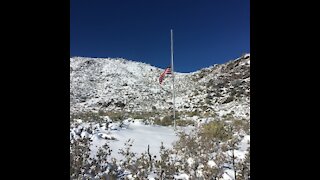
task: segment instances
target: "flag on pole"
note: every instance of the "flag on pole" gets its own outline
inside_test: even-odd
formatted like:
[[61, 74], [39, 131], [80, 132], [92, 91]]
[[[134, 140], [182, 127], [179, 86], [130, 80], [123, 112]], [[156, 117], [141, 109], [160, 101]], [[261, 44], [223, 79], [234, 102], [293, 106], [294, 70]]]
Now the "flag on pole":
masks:
[[171, 74], [171, 67], [167, 67], [163, 73], [162, 72], [159, 78], [159, 83], [161, 84], [166, 74]]

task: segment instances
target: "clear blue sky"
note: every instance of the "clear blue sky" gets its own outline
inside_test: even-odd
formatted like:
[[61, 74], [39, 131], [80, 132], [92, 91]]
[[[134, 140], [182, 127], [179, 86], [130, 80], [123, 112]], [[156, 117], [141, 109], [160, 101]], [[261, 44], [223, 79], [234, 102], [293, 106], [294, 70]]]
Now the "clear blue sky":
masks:
[[250, 0], [71, 0], [70, 3], [70, 49], [71, 57], [75, 56], [94, 57], [121, 57], [127, 59], [144, 62], [160, 68], [164, 68], [170, 64], [170, 29], [173, 29], [174, 35], [174, 70], [180, 72], [191, 72], [216, 64], [220, 64], [250, 52]]

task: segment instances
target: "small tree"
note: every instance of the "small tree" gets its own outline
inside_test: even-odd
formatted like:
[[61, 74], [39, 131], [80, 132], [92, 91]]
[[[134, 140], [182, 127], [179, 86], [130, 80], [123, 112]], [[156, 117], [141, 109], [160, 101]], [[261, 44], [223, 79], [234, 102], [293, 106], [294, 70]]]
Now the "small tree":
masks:
[[239, 171], [240, 169], [239, 176], [238, 174], [239, 179], [244, 180], [250, 179], [250, 148], [248, 148], [248, 152], [245, 156], [245, 158], [241, 164], [239, 164]]
[[124, 168], [126, 170], [128, 170], [134, 173], [135, 172], [137, 171], [137, 167], [135, 167], [135, 163], [136, 159], [135, 160], [136, 154], [136, 153], [131, 152], [131, 148], [133, 144], [133, 140], [129, 139], [125, 142], [124, 146], [125, 147], [121, 149], [120, 148], [118, 153], [122, 155], [124, 158], [124, 160], [120, 160], [120, 166]]
[[232, 134], [231, 139], [228, 140], [226, 144], [225, 142], [223, 149], [228, 152], [229, 157], [228, 158], [228, 162], [232, 165], [234, 173], [234, 176], [235, 180], [237, 180], [237, 176], [239, 169], [239, 161], [240, 161], [235, 154], [235, 150], [237, 150], [239, 149], [238, 145], [239, 146], [241, 139], [240, 135], [239, 134], [239, 129], [237, 128], [235, 128], [234, 124], [229, 124], [227, 127], [228, 132], [231, 134]]
[[216, 180], [222, 178], [222, 176], [224, 172], [224, 165], [226, 161], [226, 158], [224, 153], [220, 150], [213, 156], [211, 161], [205, 161], [208, 163], [204, 164], [203, 171], [203, 175], [205, 179], [212, 179]]
[[87, 170], [90, 164], [89, 163], [89, 158], [90, 150], [89, 148], [90, 142], [88, 138], [78, 139], [77, 140], [73, 138], [70, 142], [70, 178], [75, 179], [77, 179], [84, 175], [86, 169]]
[[147, 179], [148, 174], [151, 172], [149, 166], [150, 168], [150, 161], [147, 153], [145, 152], [143, 153], [141, 153], [141, 154], [137, 159], [135, 164], [136, 168], [137, 166], [136, 171], [131, 171], [131, 173], [135, 175], [137, 179]]
[[156, 171], [160, 180], [167, 179], [172, 179], [174, 174], [175, 174], [176, 170], [176, 168], [174, 162], [170, 156], [170, 154], [174, 154], [173, 153], [171, 150], [167, 149], [163, 146], [163, 142], [161, 142], [160, 151], [160, 160], [156, 160], [154, 165], [156, 169]]

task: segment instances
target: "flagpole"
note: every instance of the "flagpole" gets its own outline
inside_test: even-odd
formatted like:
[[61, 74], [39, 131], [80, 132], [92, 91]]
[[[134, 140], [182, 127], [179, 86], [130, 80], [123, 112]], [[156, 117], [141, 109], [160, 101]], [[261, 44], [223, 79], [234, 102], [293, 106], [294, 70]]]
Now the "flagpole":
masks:
[[173, 92], [173, 113], [174, 125], [174, 129], [176, 129], [176, 125], [175, 114], [175, 93], [174, 78], [174, 71], [173, 56], [173, 31], [171, 28], [171, 68], [172, 74], [173, 88], [172, 86]]

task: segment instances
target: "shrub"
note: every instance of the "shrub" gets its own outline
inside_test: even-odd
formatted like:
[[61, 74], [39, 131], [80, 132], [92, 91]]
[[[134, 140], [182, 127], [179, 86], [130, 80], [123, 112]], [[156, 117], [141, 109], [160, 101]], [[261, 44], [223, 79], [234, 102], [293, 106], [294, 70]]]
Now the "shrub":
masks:
[[230, 134], [228, 132], [225, 128], [225, 124], [221, 121], [212, 121], [208, 123], [203, 125], [203, 126], [201, 129], [200, 133], [204, 138], [209, 139], [221, 141], [225, 141], [230, 138]]
[[100, 113], [97, 113], [89, 111], [90, 112], [85, 112], [76, 114], [72, 114], [71, 116], [71, 120], [78, 119], [80, 119], [84, 121], [85, 122], [93, 122], [93, 121], [97, 122], [101, 122], [102, 120], [102, 119], [99, 114]]
[[249, 134], [250, 129], [250, 125], [248, 120], [242, 119], [236, 119], [232, 121], [232, 123], [233, 127], [237, 130], [236, 131], [240, 132], [242, 130], [247, 134]]
[[111, 120], [116, 121], [120, 121], [124, 120], [125, 116], [125, 114], [120, 112], [114, 111], [108, 111], [110, 112], [106, 112], [106, 115], [110, 117]]
[[173, 125], [173, 118], [170, 117], [172, 116], [167, 116], [163, 117], [160, 121], [160, 119], [156, 119], [154, 120], [154, 124], [160, 125], [163, 126], [168, 126]]
[[179, 126], [183, 126], [194, 125], [195, 124], [194, 121], [190, 120], [183, 120], [180, 119], [176, 120], [176, 125]]
[[[114, 163], [112, 164], [107, 162], [107, 157], [111, 155], [111, 151], [106, 143], [103, 147], [98, 149], [97, 156], [93, 159], [89, 157], [90, 153], [90, 142], [89, 138], [82, 138], [75, 140], [73, 137], [70, 142], [70, 179], [92, 179], [96, 178], [107, 179], [116, 179], [118, 172], [114, 171], [117, 169]], [[105, 173], [108, 167], [109, 169], [108, 175]]]
[[188, 115], [192, 117], [193, 116], [198, 116], [199, 114], [200, 113], [196, 110], [191, 112], [187, 114], [190, 114]]

